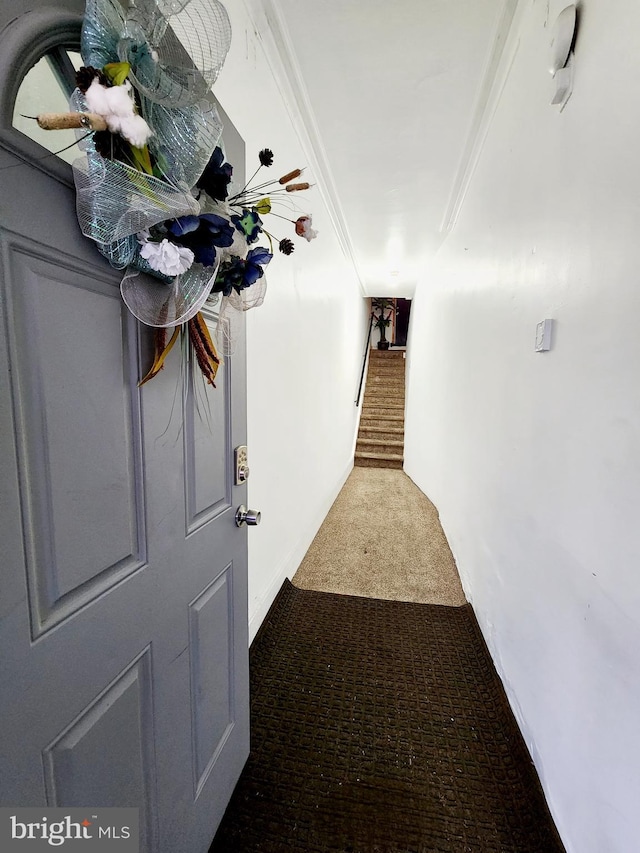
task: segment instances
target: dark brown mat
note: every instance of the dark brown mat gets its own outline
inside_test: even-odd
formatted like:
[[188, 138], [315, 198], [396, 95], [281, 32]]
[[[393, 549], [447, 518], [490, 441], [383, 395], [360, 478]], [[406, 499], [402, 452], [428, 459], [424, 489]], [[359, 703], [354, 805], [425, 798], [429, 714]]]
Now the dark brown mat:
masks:
[[301, 590], [286, 582], [251, 648], [252, 708], [252, 752], [210, 851], [214, 853], [321, 853], [465, 853], [469, 851], [495, 851], [501, 853], [552, 853], [563, 851], [540, 789], [539, 783], [470, 607], [451, 607], [384, 601]]

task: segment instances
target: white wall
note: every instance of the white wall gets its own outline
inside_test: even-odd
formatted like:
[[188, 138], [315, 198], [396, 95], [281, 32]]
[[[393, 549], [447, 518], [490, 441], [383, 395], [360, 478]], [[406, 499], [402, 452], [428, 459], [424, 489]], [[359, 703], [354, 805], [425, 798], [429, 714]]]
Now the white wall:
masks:
[[[249, 531], [249, 609], [251, 637], [256, 632], [284, 578], [293, 575], [351, 468], [358, 412], [354, 404], [361, 365], [367, 318], [364, 299], [352, 267], [344, 258], [318, 188], [296, 197], [312, 217], [319, 236], [313, 243], [294, 236], [292, 224], [267, 215], [264, 223], [277, 237], [293, 237], [296, 251], [289, 258], [277, 252], [267, 270], [268, 290], [264, 305], [247, 313], [248, 365], [249, 506], [262, 511], [262, 526]], [[258, 150], [267, 147], [275, 152], [274, 166], [260, 173], [261, 180], [279, 176], [308, 162], [283, 98], [243, 2], [226, 3], [233, 27], [232, 49], [213, 90], [246, 142], [248, 178], [258, 164]]]
[[[640, 356], [640, 6], [636, 0], [590, 0], [581, 4], [574, 93], [564, 113], [549, 105], [552, 81], [546, 70], [549, 36], [546, 1], [523, 0], [517, 35], [505, 55], [513, 62], [457, 224], [418, 288], [412, 308], [405, 457], [407, 472], [436, 504], [470, 597], [534, 759], [568, 853], [630, 853], [638, 849], [640, 826]], [[545, 317], [556, 318], [556, 333], [551, 352], [534, 353], [535, 324]], [[550, 23], [565, 3], [551, 2]]]

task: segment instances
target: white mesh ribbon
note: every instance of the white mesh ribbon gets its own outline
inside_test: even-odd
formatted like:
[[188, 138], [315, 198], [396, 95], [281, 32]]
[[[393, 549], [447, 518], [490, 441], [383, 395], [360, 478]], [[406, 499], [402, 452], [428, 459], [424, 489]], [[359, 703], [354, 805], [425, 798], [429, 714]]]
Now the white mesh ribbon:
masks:
[[184, 107], [170, 109], [154, 102], [145, 97], [141, 97], [141, 109], [146, 121], [154, 131], [149, 141], [148, 146], [162, 174], [171, 182], [193, 187], [200, 177], [221, 137], [223, 126], [215, 105], [206, 99]]
[[131, 80], [138, 90], [156, 102], [173, 107], [195, 102], [209, 91], [224, 63], [231, 42], [231, 25], [226, 10], [219, 0], [134, 0], [126, 11], [118, 0], [87, 0], [82, 34], [81, 51], [84, 63], [99, 68], [118, 59], [131, 63]]
[[265, 298], [267, 286], [266, 278], [264, 274], [259, 280], [249, 287], [237, 292], [233, 290], [231, 294], [222, 298], [221, 305], [215, 335], [217, 347], [221, 355], [228, 356], [235, 352], [241, 329], [241, 319], [244, 312], [263, 304]]
[[125, 14], [122, 4], [116, 0], [86, 0], [85, 11], [81, 36], [81, 54], [85, 65], [100, 68], [106, 64], [117, 60], [117, 46], [125, 27]]
[[215, 280], [219, 263], [212, 267], [205, 267], [195, 263], [190, 269], [166, 283], [148, 274], [129, 267], [121, 283], [121, 295], [127, 307], [135, 317], [145, 324], [154, 327], [170, 327], [185, 323], [200, 311], [208, 297]]
[[175, 2], [168, 0], [136, 0], [127, 13], [123, 33], [117, 47], [119, 59], [131, 64], [131, 79], [138, 91], [157, 103], [172, 107], [193, 103], [207, 93], [215, 81], [224, 63], [231, 42], [231, 26], [225, 7], [217, 0], [187, 0]]
[[243, 312], [262, 305], [266, 296], [267, 282], [266, 277], [264, 275], [249, 287], [242, 290], [238, 294], [235, 290], [226, 298], [229, 303], [235, 310]]
[[88, 158], [79, 158], [72, 164], [76, 189], [76, 207], [79, 224], [83, 234], [97, 242], [105, 244], [114, 242], [148, 228], [167, 219], [190, 215], [197, 215], [200, 211], [198, 203], [188, 190], [176, 188], [164, 181], [141, 172], [118, 161], [106, 159], [94, 154]]
[[215, 343], [219, 354], [223, 356], [229, 356], [234, 353], [240, 333], [240, 327], [241, 313], [235, 310], [229, 303], [227, 298], [223, 297], [221, 301], [221, 305], [215, 332]]

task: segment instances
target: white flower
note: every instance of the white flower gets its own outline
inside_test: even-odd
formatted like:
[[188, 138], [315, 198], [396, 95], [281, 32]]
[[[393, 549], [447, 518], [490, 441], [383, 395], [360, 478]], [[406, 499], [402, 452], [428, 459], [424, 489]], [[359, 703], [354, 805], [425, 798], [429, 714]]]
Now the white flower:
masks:
[[160, 243], [148, 242], [143, 243], [140, 250], [140, 255], [147, 260], [151, 268], [167, 276], [176, 276], [190, 268], [194, 260], [194, 254], [190, 249], [170, 243], [165, 237]]
[[312, 228], [312, 215], [306, 215], [298, 218], [295, 224], [296, 235], [305, 237], [309, 242], [316, 237], [318, 232]]

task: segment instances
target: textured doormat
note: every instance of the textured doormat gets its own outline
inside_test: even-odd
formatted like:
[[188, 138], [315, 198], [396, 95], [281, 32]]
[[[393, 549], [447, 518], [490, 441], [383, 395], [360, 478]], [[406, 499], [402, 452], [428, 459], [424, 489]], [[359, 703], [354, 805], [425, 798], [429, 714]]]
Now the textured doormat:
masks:
[[468, 851], [495, 851], [501, 853], [552, 853], [563, 851], [529, 756], [470, 607], [451, 607], [377, 600], [297, 589], [286, 581], [251, 648], [252, 751], [209, 853], [321, 853], [464, 853]]

